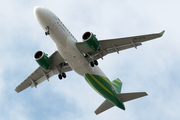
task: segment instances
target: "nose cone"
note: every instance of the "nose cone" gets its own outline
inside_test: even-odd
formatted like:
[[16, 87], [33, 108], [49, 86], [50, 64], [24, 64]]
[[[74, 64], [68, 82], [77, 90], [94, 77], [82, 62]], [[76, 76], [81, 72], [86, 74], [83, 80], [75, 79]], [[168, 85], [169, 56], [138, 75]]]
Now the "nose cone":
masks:
[[44, 8], [39, 6], [35, 6], [34, 9], [33, 8], [35, 18], [37, 19], [43, 14]]

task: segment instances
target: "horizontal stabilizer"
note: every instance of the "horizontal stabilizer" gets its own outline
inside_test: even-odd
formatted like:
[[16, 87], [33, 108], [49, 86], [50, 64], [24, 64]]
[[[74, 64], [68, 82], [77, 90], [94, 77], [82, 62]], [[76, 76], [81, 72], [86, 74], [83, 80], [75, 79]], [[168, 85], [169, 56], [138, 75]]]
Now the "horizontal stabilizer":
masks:
[[118, 94], [119, 99], [123, 102], [125, 102], [135, 99], [149, 95], [145, 92], [137, 92], [135, 93], [126, 93]]
[[114, 105], [110, 102], [107, 100], [106, 100], [96, 109], [95, 114], [97, 115], [107, 110], [108, 109], [112, 108]]

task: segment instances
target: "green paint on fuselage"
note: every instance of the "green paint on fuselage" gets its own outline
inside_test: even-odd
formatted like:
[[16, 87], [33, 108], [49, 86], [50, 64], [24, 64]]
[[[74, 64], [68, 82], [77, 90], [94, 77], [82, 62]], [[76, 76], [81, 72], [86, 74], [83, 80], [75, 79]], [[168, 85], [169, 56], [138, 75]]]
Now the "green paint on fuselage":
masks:
[[115, 89], [111, 83], [108, 78], [102, 76], [96, 75], [94, 75], [86, 73], [85, 76], [86, 81], [88, 82], [91, 87], [101, 95], [108, 100], [113, 104], [118, 107], [124, 110], [125, 110], [125, 107], [122, 101], [120, 100], [119, 99], [116, 92], [115, 93]]

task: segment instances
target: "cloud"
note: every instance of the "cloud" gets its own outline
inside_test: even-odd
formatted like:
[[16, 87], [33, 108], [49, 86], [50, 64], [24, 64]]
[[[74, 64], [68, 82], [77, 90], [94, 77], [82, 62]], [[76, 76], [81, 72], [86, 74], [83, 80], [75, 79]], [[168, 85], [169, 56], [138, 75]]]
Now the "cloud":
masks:
[[[0, 114], [0, 119], [50, 119], [87, 119], [105, 119], [135, 119], [179, 119], [180, 105], [178, 101], [180, 97], [178, 93], [179, 89], [179, 54], [179, 29], [178, 29], [180, 18], [178, 15], [179, 7], [179, 1], [175, 0], [171, 1], [146, 1], [134, 1], [130, 0], [126, 1], [103, 1], [99, 0], [93, 1], [87, 1], [59, 0], [50, 1], [44, 0], [20, 2], [10, 0], [8, 1], [1, 1], [1, 10], [0, 45], [1, 56], [0, 69]], [[79, 42], [83, 33], [88, 30], [96, 34], [98, 39], [105, 39], [132, 36], [136, 35], [160, 32], [165, 29], [166, 31], [163, 37], [155, 40], [144, 43], [137, 50], [133, 48], [128, 50], [121, 51], [120, 54], [114, 53], [104, 57], [104, 60], [99, 60], [99, 65], [111, 81], [119, 77], [123, 83], [123, 92], [129, 92], [146, 91], [149, 95], [144, 98], [125, 103], [126, 111], [123, 111], [115, 107], [97, 116], [94, 114], [94, 110], [104, 101], [104, 98], [97, 94], [86, 82], [83, 77], [79, 76], [74, 72], [67, 72], [67, 78], [62, 81], [58, 80], [57, 76], [52, 77], [49, 82], [46, 81], [39, 85], [37, 89], [33, 89], [29, 88], [18, 94], [14, 91], [15, 87], [38, 67], [37, 64], [33, 58], [33, 54], [38, 50], [42, 50], [49, 54], [53, 53], [56, 49], [50, 37], [45, 36], [44, 32], [34, 17], [33, 12], [33, 8], [38, 5], [47, 7], [56, 14], [63, 22]]]
[[[3, 81], [2, 77], [0, 77], [0, 98], [2, 98], [4, 91], [3, 91], [4, 81]], [[3, 70], [2, 69], [0, 69], [0, 76], [2, 76], [3, 75]], [[0, 106], [3, 103], [3, 99], [0, 99]], [[0, 67], [1, 68], [1, 67]]]

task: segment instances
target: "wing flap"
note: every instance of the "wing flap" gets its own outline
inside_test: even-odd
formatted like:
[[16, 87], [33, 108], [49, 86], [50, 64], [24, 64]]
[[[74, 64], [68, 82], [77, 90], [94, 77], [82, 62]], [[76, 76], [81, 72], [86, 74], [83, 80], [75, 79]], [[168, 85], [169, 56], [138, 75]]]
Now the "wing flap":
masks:
[[[46, 80], [48, 79], [46, 78], [49, 78], [53, 75], [49, 76], [48, 74], [52, 71], [48, 70], [45, 70], [40, 67], [39, 67], [28, 77], [20, 84], [16, 87], [15, 91], [18, 92], [18, 93], [31, 86], [31, 87], [35, 87], [42, 82]], [[44, 76], [45, 73], [46, 76]], [[43, 73], [44, 71], [44, 75]]]
[[[122, 51], [120, 50], [128, 49], [134, 47], [133, 44], [124, 44], [126, 45], [123, 45], [115, 47], [108, 48], [105, 50], [109, 53], [108, 54], [115, 52]], [[136, 47], [142, 45], [140, 42], [138, 42], [134, 43], [134, 44]]]

